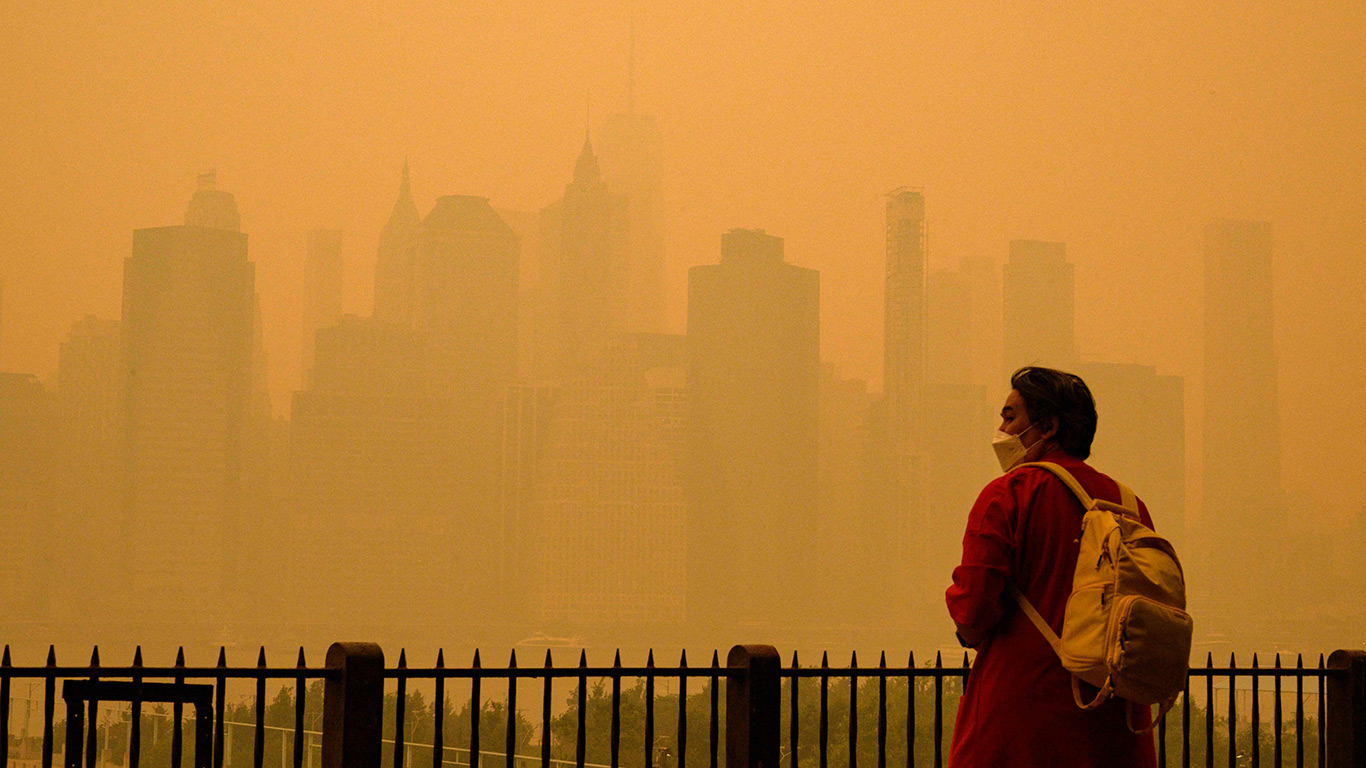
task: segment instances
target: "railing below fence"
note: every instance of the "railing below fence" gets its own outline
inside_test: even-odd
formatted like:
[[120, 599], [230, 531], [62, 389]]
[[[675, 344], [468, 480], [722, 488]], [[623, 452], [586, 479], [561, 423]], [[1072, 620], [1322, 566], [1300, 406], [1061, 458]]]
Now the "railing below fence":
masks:
[[[211, 768], [363, 768], [467, 765], [500, 768], [720, 768], [723, 743], [727, 768], [889, 768], [943, 765], [970, 659], [946, 666], [942, 655], [920, 667], [912, 654], [903, 666], [888, 666], [885, 653], [875, 666], [860, 666], [855, 654], [844, 667], [832, 667], [826, 654], [818, 665], [804, 666], [796, 653], [786, 667], [768, 646], [736, 646], [724, 666], [715, 652], [706, 665], [692, 667], [683, 653], [675, 666], [658, 666], [652, 651], [643, 666], [623, 666], [619, 652], [609, 666], [590, 666], [585, 652], [574, 665], [556, 666], [549, 651], [540, 663], [521, 667], [514, 650], [505, 667], [484, 667], [477, 651], [469, 666], [448, 667], [440, 650], [433, 667], [409, 666], [406, 651], [388, 668], [377, 645], [339, 643], [329, 650], [326, 667], [307, 668], [301, 649], [295, 667], [267, 667], [263, 648], [253, 667], [228, 667], [223, 649], [213, 667], [186, 667], [182, 650], [173, 667], [144, 667], [139, 649], [130, 667], [101, 667], [97, 649], [86, 666], [58, 666], [54, 649], [43, 666], [13, 666], [7, 647], [0, 661], [0, 743], [7, 744], [6, 765], [18, 765], [26, 750], [40, 755], [25, 766], [52, 768], [58, 744], [67, 768], [98, 768], [96, 754], [105, 754], [104, 765], [137, 768], [146, 754], [176, 767], [207, 738], [184, 731], [183, 701], [172, 696], [172, 713], [146, 711], [137, 692], [193, 680], [213, 682]], [[1212, 655], [1192, 669], [1184, 697], [1155, 731], [1159, 766], [1366, 765], [1366, 653], [1340, 651], [1306, 668], [1303, 659], [1239, 667], [1232, 656], [1225, 667], [1215, 667]], [[89, 695], [81, 700], [81, 717], [56, 718], [57, 681], [62, 680], [127, 680], [127, 707], [104, 709], [113, 718], [99, 719], [100, 701]], [[25, 680], [42, 688], [41, 698], [28, 697], [18, 740], [14, 738], [13, 682]], [[228, 684], [253, 683], [252, 694], [228, 704]], [[41, 740], [30, 736], [33, 704], [41, 704]], [[58, 733], [83, 720], [84, 735]]]

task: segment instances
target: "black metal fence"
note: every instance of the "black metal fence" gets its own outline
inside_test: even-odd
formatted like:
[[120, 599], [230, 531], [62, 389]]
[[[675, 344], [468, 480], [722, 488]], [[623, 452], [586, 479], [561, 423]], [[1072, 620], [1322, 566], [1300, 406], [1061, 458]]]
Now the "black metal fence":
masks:
[[[197, 768], [314, 768], [419, 768], [463, 765], [484, 768], [720, 768], [723, 751], [726, 768], [892, 768], [943, 765], [970, 659], [946, 666], [941, 655], [922, 667], [910, 656], [904, 666], [889, 666], [884, 654], [875, 666], [860, 666], [855, 654], [846, 666], [804, 665], [795, 653], [785, 667], [770, 646], [736, 646], [723, 666], [717, 653], [701, 666], [690, 666], [684, 653], [673, 666], [657, 666], [652, 651], [643, 666], [622, 666], [619, 653], [610, 666], [589, 666], [585, 652], [574, 665], [555, 666], [551, 653], [524, 667], [513, 651], [506, 666], [484, 667], [477, 651], [469, 666], [447, 667], [441, 651], [432, 667], [409, 666], [406, 652], [389, 668], [378, 645], [334, 644], [323, 667], [307, 667], [302, 649], [293, 667], [269, 667], [263, 648], [254, 667], [229, 667], [222, 649], [213, 667], [187, 667], [182, 653], [170, 667], [144, 667], [139, 650], [131, 667], [102, 667], [97, 649], [86, 666], [58, 666], [53, 649], [42, 666], [13, 666], [7, 647], [0, 663], [0, 740], [7, 745], [6, 766], [52, 768], [55, 744], [63, 743], [62, 762], [67, 768], [138, 767], [144, 751], [145, 705], [159, 700], [170, 704], [169, 753], [142, 768], [182, 767], [191, 751]], [[1155, 730], [1159, 766], [1366, 766], [1366, 653], [1340, 651], [1313, 664], [1263, 664], [1215, 666], [1212, 656], [1193, 668], [1182, 700]], [[26, 746], [11, 734], [11, 686], [22, 680], [43, 686], [39, 756], [25, 759]], [[99, 720], [99, 707], [125, 701], [128, 721]], [[228, 682], [254, 684], [254, 695], [229, 703]], [[193, 729], [184, 722], [187, 702], [200, 708]], [[58, 719], [56, 705], [61, 681], [67, 717]]]

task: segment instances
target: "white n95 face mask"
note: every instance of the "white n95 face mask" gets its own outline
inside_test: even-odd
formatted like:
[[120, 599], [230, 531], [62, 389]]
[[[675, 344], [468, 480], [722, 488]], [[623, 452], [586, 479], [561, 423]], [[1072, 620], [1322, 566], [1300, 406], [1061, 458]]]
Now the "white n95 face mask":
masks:
[[1021, 462], [1033, 445], [1025, 446], [1020, 437], [1032, 427], [1031, 425], [1019, 434], [1012, 435], [998, 429], [992, 441], [992, 446], [995, 452], [1003, 472], [1007, 472]]

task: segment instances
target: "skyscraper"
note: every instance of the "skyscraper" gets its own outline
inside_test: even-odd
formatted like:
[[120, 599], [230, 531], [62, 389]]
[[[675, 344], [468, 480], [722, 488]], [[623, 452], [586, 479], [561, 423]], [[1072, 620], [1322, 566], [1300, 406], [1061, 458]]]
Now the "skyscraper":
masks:
[[[1235, 564], [1253, 562], [1277, 562], [1279, 531], [1284, 522], [1276, 359], [1273, 336], [1272, 229], [1268, 222], [1217, 219], [1205, 229], [1204, 293], [1205, 297], [1203, 454], [1203, 528], [1220, 543], [1212, 549], [1210, 563], [1221, 578], [1242, 580], [1248, 570]], [[1258, 414], [1251, 422], [1249, 412]]]
[[735, 229], [722, 236], [720, 263], [694, 267], [689, 272], [688, 377], [690, 416], [687, 462], [688, 516], [687, 610], [690, 624], [710, 636], [743, 623], [790, 629], [801, 622], [806, 599], [795, 585], [814, 582], [811, 559], [817, 504], [819, 397], [819, 273], [784, 262], [783, 241], [760, 230]]
[[132, 256], [125, 261], [122, 321], [124, 429], [124, 550], [134, 600], [168, 621], [214, 616], [231, 578], [246, 492], [244, 481], [253, 388], [254, 266], [247, 258], [247, 236], [236, 229], [239, 219], [233, 195], [216, 189], [211, 175], [203, 176], [186, 215], [186, 225], [135, 230]]
[[[411, 325], [424, 343], [427, 385], [432, 396], [448, 400], [454, 438], [450, 450], [455, 495], [450, 510], [450, 547], [463, 542], [486, 542], [490, 558], [499, 556], [501, 434], [505, 391], [516, 376], [519, 243], [515, 234], [491, 206], [487, 198], [461, 195], [442, 196], [420, 224], [414, 245]], [[454, 567], [454, 579], [466, 596], [466, 619], [487, 620], [501, 603], [503, 586], [498, 582], [499, 569], [477, 559], [465, 558]]]
[[686, 399], [683, 336], [630, 334], [616, 340], [589, 373], [563, 383], [554, 402], [530, 522], [534, 531], [535, 614], [542, 626], [557, 634], [581, 634], [610, 627], [615, 634], [634, 632], [643, 639], [664, 625], [675, 631], [684, 619], [685, 512], [681, 460]]
[[303, 354], [302, 367], [304, 382], [308, 381], [313, 365], [315, 334], [320, 329], [328, 327], [340, 321], [342, 314], [343, 273], [341, 255], [342, 232], [338, 230], [317, 229], [307, 232], [307, 251], [304, 268]]
[[537, 329], [542, 373], [553, 379], [560, 380], [584, 375], [617, 337], [629, 329], [627, 318], [630, 280], [627, 244], [627, 202], [604, 182], [590, 140], [586, 139], [562, 199], [543, 210], [543, 231], [548, 240], [542, 246], [542, 267], [539, 283], [544, 321]]
[[[883, 398], [874, 406], [870, 434], [870, 495], [868, 503], [882, 535], [868, 542], [868, 559], [891, 564], [895, 606], [905, 606], [914, 592], [909, 585], [914, 564], [924, 562], [917, 552], [922, 538], [913, 535], [923, 511], [921, 482], [924, 474], [925, 319], [926, 241], [925, 199], [921, 189], [904, 187], [891, 192], [886, 198]], [[898, 613], [888, 612], [886, 619], [896, 622]]]
[[430, 362], [435, 385], [446, 392], [475, 391], [493, 393], [495, 401], [501, 403], [502, 387], [511, 382], [516, 372], [519, 244], [515, 235], [484, 197], [452, 195], [441, 197], [419, 226], [413, 253], [412, 326], [422, 333], [430, 349]]
[[1003, 284], [1004, 364], [1006, 375], [1027, 364], [1070, 370], [1076, 363], [1074, 320], [1074, 285], [1073, 266], [1066, 259], [1066, 244], [1059, 242], [1016, 240], [1009, 243], [1009, 258], [1004, 268]]
[[[33, 375], [0, 372], [0, 489], [0, 598], [6, 607], [2, 621], [6, 624], [25, 619], [48, 618], [49, 601], [55, 581], [64, 576], [53, 567], [53, 556], [58, 545], [55, 539], [54, 511], [56, 498], [53, 489], [57, 471], [57, 426], [55, 398]], [[19, 628], [10, 623], [12, 632]]]
[[[68, 339], [61, 344], [56, 396], [61, 471], [55, 479], [59, 498], [58, 526], [62, 531], [57, 559], [60, 572], [66, 575], [61, 584], [62, 599], [69, 614], [89, 616], [91, 602], [110, 612], [107, 618], [126, 613], [127, 607], [119, 604], [111, 589], [124, 575], [115, 559], [91, 556], [119, 541], [122, 480], [120, 376], [120, 329], [118, 323], [88, 316], [73, 325]], [[91, 595], [100, 595], [100, 599], [90, 600]]]
[[1154, 367], [1134, 364], [1081, 362], [1075, 370], [1087, 383], [1096, 401], [1100, 420], [1090, 461], [1094, 466], [1131, 486], [1148, 507], [1158, 530], [1176, 545], [1181, 555], [1194, 554], [1186, 548], [1185, 390], [1183, 377], [1159, 374]]
[[410, 323], [412, 319], [414, 248], [421, 217], [411, 195], [408, 164], [405, 159], [398, 197], [381, 234], [377, 255], [374, 296], [374, 317], [384, 323]]
[[664, 221], [661, 190], [662, 139], [653, 117], [629, 110], [623, 114], [610, 115], [601, 129], [599, 142], [602, 176], [609, 189], [623, 196], [626, 202], [626, 305], [624, 309], [627, 331], [662, 332], [665, 324], [666, 295], [664, 249]]
[[[346, 627], [397, 624], [427, 628], [456, 614], [446, 597], [460, 586], [466, 558], [448, 558], [461, 507], [457, 454], [464, 436], [458, 431], [457, 408], [450, 397], [430, 393], [425, 350], [420, 335], [409, 326], [350, 316], [318, 332], [315, 365], [308, 389], [295, 393], [290, 430], [291, 502], [298, 541], [290, 558], [306, 576], [292, 581], [299, 586], [290, 615], [306, 619], [320, 631], [339, 626], [339, 616], [346, 616]], [[350, 608], [366, 605], [365, 617], [348, 616]]]
[[[925, 202], [921, 189], [901, 188], [889, 194], [886, 205], [886, 270], [884, 318], [884, 392], [889, 435], [894, 449], [903, 460], [913, 453], [913, 441], [921, 409], [924, 382], [926, 241]], [[910, 504], [911, 495], [902, 500]]]
[[[980, 260], [967, 260], [958, 268], [931, 271], [926, 279], [926, 345], [923, 417], [919, 420], [922, 479], [919, 507], [913, 521], [911, 546], [916, 556], [907, 579], [916, 584], [943, 584], [960, 558], [964, 516], [983, 486], [997, 471], [988, 440], [997, 422], [992, 416], [1006, 388], [996, 375], [1000, 364], [999, 343], [990, 365], [993, 377], [990, 401], [980, 371], [983, 358], [991, 349], [990, 337], [982, 327], [993, 319], [995, 328], [999, 329], [999, 309], [988, 286], [984, 285], [994, 270]], [[940, 610], [942, 592], [920, 588], [907, 597], [914, 615]], [[926, 643], [942, 641], [943, 634], [924, 634]]]

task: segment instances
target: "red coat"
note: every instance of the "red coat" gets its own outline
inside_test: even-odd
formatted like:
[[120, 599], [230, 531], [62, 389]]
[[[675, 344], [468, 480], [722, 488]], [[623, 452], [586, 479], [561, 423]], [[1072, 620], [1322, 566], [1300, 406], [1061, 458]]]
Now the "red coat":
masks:
[[[1114, 698], [1094, 711], [1081, 710], [1073, 701], [1069, 676], [1042, 635], [1017, 606], [1005, 586], [1012, 580], [1056, 631], [1060, 632], [1078, 553], [1078, 536], [1083, 513], [1080, 503], [1059, 479], [1041, 468], [1024, 468], [995, 479], [984, 488], [968, 516], [961, 564], [953, 571], [953, 584], [947, 591], [948, 610], [956, 622], [984, 633], [960, 703], [949, 759], [950, 768], [998, 766], [1092, 766], [1150, 768], [1156, 764], [1152, 735], [1132, 735], [1125, 722], [1126, 702]], [[1117, 483], [1069, 455], [1056, 451], [1043, 458], [1067, 468], [1093, 497], [1120, 502]], [[1139, 513], [1146, 526], [1153, 524], [1141, 500]], [[1136, 712], [1135, 722], [1146, 726], [1148, 717]], [[1095, 690], [1083, 684], [1083, 694]]]

